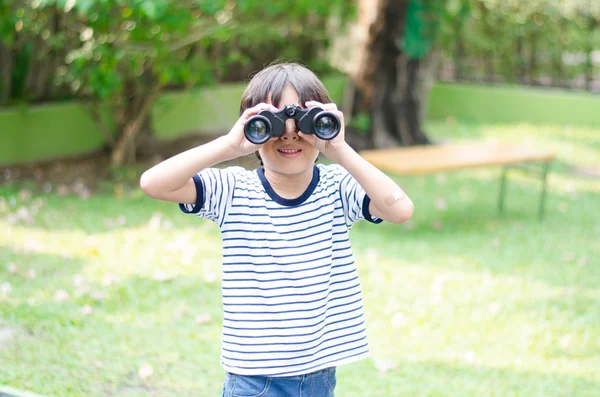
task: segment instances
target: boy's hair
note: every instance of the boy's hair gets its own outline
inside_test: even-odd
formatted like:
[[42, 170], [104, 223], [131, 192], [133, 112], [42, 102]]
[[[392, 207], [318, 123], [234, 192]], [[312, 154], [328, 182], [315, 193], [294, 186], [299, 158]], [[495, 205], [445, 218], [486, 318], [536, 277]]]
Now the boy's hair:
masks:
[[[298, 93], [300, 101], [299, 106], [304, 107], [306, 102], [311, 100], [320, 102], [324, 104], [332, 102], [330, 97], [326, 89], [322, 83], [314, 73], [304, 66], [297, 63], [286, 62], [284, 63], [274, 63], [254, 75], [243, 93], [240, 105], [240, 116], [247, 109], [257, 105], [262, 102], [270, 101], [273, 105], [277, 106], [281, 99], [283, 91], [287, 87], [291, 87]], [[261, 158], [257, 150], [256, 156], [259, 160], [261, 165], [263, 165]]]
[[307, 68], [297, 63], [277, 63], [269, 66], [254, 75], [243, 93], [240, 108], [240, 116], [247, 109], [257, 105], [262, 102], [266, 102], [270, 99], [271, 103], [277, 106], [281, 99], [283, 90], [288, 86], [294, 89], [298, 93], [300, 100], [300, 106], [304, 107], [305, 102], [311, 100], [317, 101], [323, 103], [328, 103], [332, 102], [326, 89], [314, 73]]

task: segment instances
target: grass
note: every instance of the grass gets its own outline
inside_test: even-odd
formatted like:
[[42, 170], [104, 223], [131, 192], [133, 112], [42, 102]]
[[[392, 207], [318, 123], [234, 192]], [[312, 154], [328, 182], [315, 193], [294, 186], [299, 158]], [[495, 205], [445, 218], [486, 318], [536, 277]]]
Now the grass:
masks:
[[[470, 125], [450, 121], [428, 123], [427, 130], [437, 140], [499, 139], [509, 141], [530, 141], [558, 152], [559, 160], [550, 177], [547, 218], [541, 223], [536, 220], [540, 182], [515, 175], [510, 178], [506, 215], [496, 214], [499, 169], [493, 168], [397, 179], [417, 204], [415, 217], [404, 226], [357, 224], [351, 235], [365, 297], [365, 306], [372, 358], [338, 368], [337, 395], [345, 397], [381, 396], [476, 397], [598, 397], [600, 387], [600, 180], [574, 175], [573, 167], [598, 167], [600, 156], [600, 129], [554, 126], [509, 125]], [[220, 235], [214, 224], [181, 214], [176, 205], [149, 200], [136, 187], [106, 182], [101, 192], [84, 200], [74, 196], [46, 195], [32, 183], [0, 186], [0, 383], [42, 394], [62, 396], [219, 396], [223, 373], [219, 364], [221, 321], [220, 284]]]

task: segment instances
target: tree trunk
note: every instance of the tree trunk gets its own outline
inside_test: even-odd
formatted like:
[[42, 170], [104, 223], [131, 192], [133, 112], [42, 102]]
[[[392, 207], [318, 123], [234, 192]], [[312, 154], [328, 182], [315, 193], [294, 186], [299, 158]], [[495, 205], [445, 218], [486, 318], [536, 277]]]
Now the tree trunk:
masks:
[[370, 130], [372, 140], [371, 145], [377, 148], [386, 148], [402, 145], [427, 144], [431, 142], [423, 132], [421, 127], [425, 112], [427, 96], [434, 74], [433, 66], [435, 57], [431, 54], [423, 59], [408, 59], [402, 52], [402, 37], [405, 29], [406, 13], [409, 0], [379, 0], [375, 19], [369, 29], [369, 37], [362, 49], [361, 63], [354, 77], [355, 92], [352, 113], [369, 112], [371, 121]]
[[387, 148], [397, 146], [399, 143], [397, 139], [398, 134], [398, 126], [394, 117], [394, 109], [398, 109], [398, 99], [396, 91], [396, 77], [397, 70], [395, 50], [389, 49], [383, 53], [379, 67], [374, 77], [374, 82], [372, 104], [370, 111], [371, 119], [371, 134], [375, 148]]
[[585, 78], [585, 87], [587, 91], [592, 91], [592, 83], [594, 79], [594, 65], [592, 57], [592, 54], [594, 50], [594, 44], [593, 39], [595, 31], [597, 24], [597, 22], [594, 16], [590, 15], [588, 22], [588, 27], [586, 47]]
[[0, 105], [6, 102], [11, 98], [12, 82], [12, 73], [14, 61], [10, 47], [9, 47], [0, 41]]
[[[111, 165], [116, 167], [124, 165], [130, 165], [135, 163], [136, 159], [137, 150], [140, 145], [139, 141], [141, 137], [150, 138], [149, 130], [151, 127], [151, 110], [161, 90], [161, 86], [156, 83], [149, 93], [137, 93], [137, 97], [131, 97], [126, 110], [122, 117], [117, 116], [116, 119], [122, 121], [118, 124], [118, 137], [111, 153]], [[130, 98], [126, 95], [125, 101]]]
[[526, 84], [526, 65], [525, 61], [524, 38], [522, 34], [519, 34], [517, 38], [516, 45], [516, 51], [518, 55], [517, 60], [517, 71], [518, 79], [519, 83], [523, 85]]
[[536, 28], [532, 28], [535, 29], [531, 32], [530, 39], [529, 67], [528, 73], [529, 71], [529, 85], [540, 85], [536, 75], [538, 67], [538, 46], [539, 34]]
[[454, 63], [455, 73], [455, 80], [459, 82], [463, 80], [464, 76], [464, 65], [463, 63], [465, 59], [466, 51], [463, 38], [463, 32], [462, 21], [457, 18], [456, 19], [453, 25], [456, 39], [455, 42]]
[[428, 144], [431, 142], [422, 130], [421, 126], [425, 116], [426, 98], [429, 97], [425, 94], [430, 90], [425, 88], [428, 83], [433, 77], [429, 75], [434, 71], [427, 70], [433, 63], [433, 55], [429, 54], [426, 58], [422, 59], [411, 58], [404, 61], [404, 65], [398, 69], [397, 88], [399, 105], [396, 119], [398, 124], [399, 139], [402, 145]]

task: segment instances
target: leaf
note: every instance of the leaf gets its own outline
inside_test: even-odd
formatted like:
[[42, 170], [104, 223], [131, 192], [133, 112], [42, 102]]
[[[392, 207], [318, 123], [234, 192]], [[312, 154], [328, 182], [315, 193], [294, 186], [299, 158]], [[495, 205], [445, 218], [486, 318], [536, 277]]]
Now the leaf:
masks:
[[87, 14], [94, 5], [95, 1], [96, 0], [79, 0], [76, 2], [75, 9], [81, 14]]
[[157, 14], [156, 5], [154, 1], [155, 0], [147, 0], [141, 3], [141, 7], [144, 12], [149, 19], [154, 20], [156, 19]]

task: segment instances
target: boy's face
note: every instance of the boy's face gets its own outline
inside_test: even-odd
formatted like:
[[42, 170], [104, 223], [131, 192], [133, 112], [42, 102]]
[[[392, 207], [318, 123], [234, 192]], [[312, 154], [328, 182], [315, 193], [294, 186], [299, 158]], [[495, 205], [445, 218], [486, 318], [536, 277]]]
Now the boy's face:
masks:
[[[285, 131], [283, 135], [279, 137], [272, 138], [260, 147], [259, 152], [265, 168], [277, 173], [293, 175], [301, 173], [312, 168], [319, 152], [305, 140], [299, 136], [294, 119], [287, 119], [285, 126]], [[273, 104], [279, 109], [283, 109], [286, 105], [297, 104], [304, 107], [300, 102], [298, 93], [292, 87], [286, 87], [282, 93], [281, 102], [277, 104]]]

